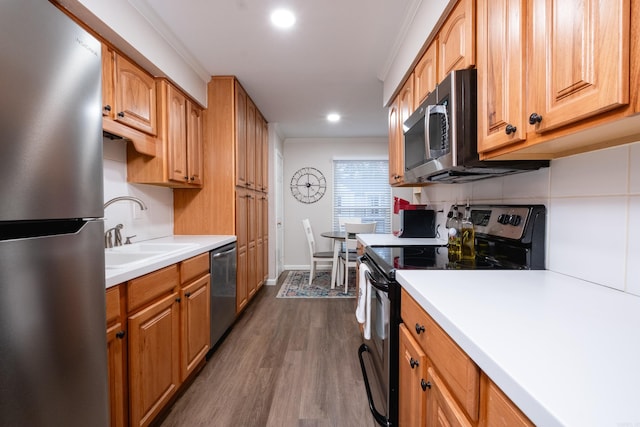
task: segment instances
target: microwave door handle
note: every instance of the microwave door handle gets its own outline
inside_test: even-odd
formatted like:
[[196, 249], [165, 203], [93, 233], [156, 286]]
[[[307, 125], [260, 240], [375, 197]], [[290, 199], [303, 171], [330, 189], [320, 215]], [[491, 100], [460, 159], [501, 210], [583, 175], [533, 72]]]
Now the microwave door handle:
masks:
[[[426, 152], [429, 153], [429, 159], [437, 158], [447, 153], [447, 145], [449, 130], [449, 121], [446, 106], [442, 105], [430, 105], [426, 107], [425, 122], [425, 136]], [[437, 148], [432, 148], [429, 140], [430, 132], [430, 116], [433, 114], [442, 115], [444, 119], [444, 131], [441, 136], [441, 139]]]

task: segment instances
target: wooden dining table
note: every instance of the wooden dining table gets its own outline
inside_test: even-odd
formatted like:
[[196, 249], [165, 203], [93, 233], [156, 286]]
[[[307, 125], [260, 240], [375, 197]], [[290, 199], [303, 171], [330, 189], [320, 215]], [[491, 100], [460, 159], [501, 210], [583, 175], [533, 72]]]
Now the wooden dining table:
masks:
[[338, 261], [342, 243], [346, 240], [346, 231], [333, 231], [328, 231], [320, 233], [322, 237], [333, 239], [333, 260], [331, 282], [331, 289], [334, 289], [337, 283]]

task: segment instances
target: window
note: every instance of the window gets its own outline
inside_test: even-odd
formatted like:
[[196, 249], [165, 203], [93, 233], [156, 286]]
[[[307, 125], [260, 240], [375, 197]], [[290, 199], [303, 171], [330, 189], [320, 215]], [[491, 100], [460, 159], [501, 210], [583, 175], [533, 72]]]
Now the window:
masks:
[[391, 233], [392, 198], [390, 186], [388, 182], [388, 160], [334, 160], [333, 199], [333, 229], [339, 229], [339, 218], [361, 218], [362, 222], [376, 222], [376, 233]]

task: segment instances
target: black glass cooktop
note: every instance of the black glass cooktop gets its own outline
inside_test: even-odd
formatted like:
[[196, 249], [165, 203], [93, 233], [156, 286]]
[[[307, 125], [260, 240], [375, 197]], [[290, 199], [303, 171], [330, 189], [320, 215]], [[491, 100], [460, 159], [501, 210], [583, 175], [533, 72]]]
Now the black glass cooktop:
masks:
[[449, 262], [448, 251], [446, 246], [406, 246], [404, 247], [366, 247], [366, 255], [370, 257], [374, 264], [379, 267], [386, 276], [394, 276], [393, 270], [404, 270], [408, 269], [417, 270], [455, 270], [478, 269], [514, 269], [523, 268], [521, 264], [515, 264], [511, 262], [503, 257], [498, 257], [488, 256], [481, 253], [474, 260]]

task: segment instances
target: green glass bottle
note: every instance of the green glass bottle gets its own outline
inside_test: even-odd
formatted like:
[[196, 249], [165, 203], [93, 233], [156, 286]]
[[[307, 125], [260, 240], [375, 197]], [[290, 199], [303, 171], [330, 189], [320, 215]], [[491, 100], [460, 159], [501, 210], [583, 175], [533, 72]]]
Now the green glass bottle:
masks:
[[461, 259], [465, 261], [471, 261], [475, 260], [475, 231], [473, 222], [471, 221], [470, 208], [468, 202], [465, 208], [465, 213], [460, 225], [461, 233]]

